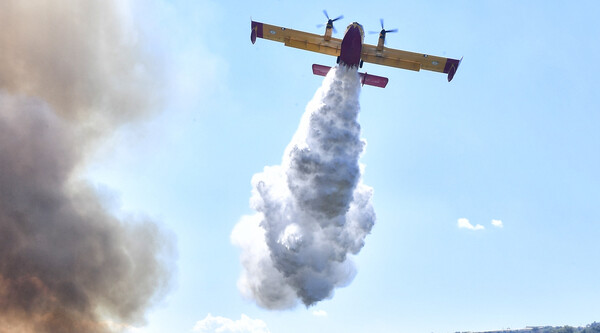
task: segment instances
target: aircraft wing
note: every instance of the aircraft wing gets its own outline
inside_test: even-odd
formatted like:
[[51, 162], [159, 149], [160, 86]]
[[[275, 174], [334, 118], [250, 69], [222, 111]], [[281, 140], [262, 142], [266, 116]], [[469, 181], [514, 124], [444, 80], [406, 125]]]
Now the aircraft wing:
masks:
[[362, 50], [361, 59], [365, 62], [373, 63], [381, 65], [416, 71], [425, 70], [433, 71], [448, 74], [448, 81], [451, 81], [462, 59], [460, 60], [441, 57], [411, 52], [388, 48], [383, 48], [383, 51], [378, 51], [375, 45], [364, 44]]
[[254, 44], [257, 37], [284, 43], [287, 46], [306, 50], [339, 57], [341, 48], [341, 40], [333, 37], [327, 40], [321, 35], [314, 34], [286, 28], [277, 26], [254, 21], [252, 21], [251, 26], [252, 30], [251, 35], [251, 39]]

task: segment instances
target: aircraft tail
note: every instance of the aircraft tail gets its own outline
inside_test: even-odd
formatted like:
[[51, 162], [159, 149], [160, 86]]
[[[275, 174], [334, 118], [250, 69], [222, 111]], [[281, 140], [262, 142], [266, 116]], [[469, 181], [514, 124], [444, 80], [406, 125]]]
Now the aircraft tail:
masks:
[[[385, 88], [388, 82], [388, 78], [374, 75], [365, 73], [359, 73], [360, 77], [361, 84], [365, 86], [365, 84], [378, 87]], [[322, 76], [326, 76], [329, 71], [332, 67], [315, 64], [312, 65], [313, 74]]]

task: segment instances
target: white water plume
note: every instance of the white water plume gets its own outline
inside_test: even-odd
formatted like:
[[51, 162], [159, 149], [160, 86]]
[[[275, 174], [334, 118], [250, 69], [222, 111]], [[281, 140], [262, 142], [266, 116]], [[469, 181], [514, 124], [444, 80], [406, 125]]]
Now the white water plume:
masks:
[[232, 242], [242, 249], [241, 259], [244, 269], [237, 285], [244, 295], [256, 301], [259, 306], [270, 309], [282, 309], [294, 307], [300, 301], [308, 307], [324, 299], [332, 297], [334, 288], [349, 284], [357, 272], [348, 254], [356, 254], [363, 248], [365, 236], [369, 234], [375, 221], [375, 215], [371, 202], [373, 190], [361, 182], [361, 166], [358, 161], [367, 143], [360, 138], [360, 126], [358, 122], [360, 84], [357, 70], [344, 67], [336, 67], [331, 70], [307, 107], [297, 131], [285, 152], [281, 165], [265, 167], [263, 172], [255, 174], [252, 179], [253, 188], [250, 203], [256, 214], [249, 216], [243, 216], [235, 227], [231, 235]]

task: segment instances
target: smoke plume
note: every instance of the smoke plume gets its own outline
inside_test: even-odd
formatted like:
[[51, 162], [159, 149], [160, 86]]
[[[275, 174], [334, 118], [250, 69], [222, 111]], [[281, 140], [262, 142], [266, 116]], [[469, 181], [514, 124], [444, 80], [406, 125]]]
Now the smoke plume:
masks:
[[281, 165], [265, 167], [264, 171], [253, 176], [251, 206], [257, 212], [251, 216], [243, 216], [232, 232], [232, 242], [242, 249], [241, 259], [244, 269], [237, 285], [244, 295], [255, 300], [259, 306], [271, 309], [282, 309], [294, 307], [300, 301], [308, 307], [321, 300], [332, 297], [334, 288], [344, 286], [351, 282], [356, 273], [355, 267], [347, 254], [357, 254], [364, 245], [364, 240], [374, 224], [375, 214], [371, 203], [372, 189], [361, 182], [361, 169], [358, 160], [366, 144], [360, 137], [360, 126], [358, 122], [360, 85], [357, 70], [342, 67], [331, 70], [307, 107], [297, 131], [285, 152]]
[[137, 324], [143, 321], [144, 310], [164, 291], [169, 279], [168, 268], [171, 242], [154, 222], [146, 219], [127, 221], [117, 218], [107, 210], [103, 197], [77, 174], [97, 143], [121, 125], [149, 114], [157, 101], [148, 97], [158, 95], [152, 62], [144, 54], [124, 2], [103, 0], [27, 1], [8, 0], [0, 2], [0, 332], [61, 332], [109, 332], [124, 324]]

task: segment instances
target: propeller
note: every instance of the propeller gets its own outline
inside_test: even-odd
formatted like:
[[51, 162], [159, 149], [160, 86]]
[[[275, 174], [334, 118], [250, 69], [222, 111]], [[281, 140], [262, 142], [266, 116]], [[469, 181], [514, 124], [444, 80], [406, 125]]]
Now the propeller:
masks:
[[384, 21], [382, 17], [380, 20], [380, 21], [382, 29], [381, 31], [384, 35], [384, 37], [386, 33], [393, 33], [398, 32], [398, 29], [394, 29], [386, 30], [384, 27]]
[[[326, 23], [327, 28], [332, 28], [334, 33], [337, 33], [337, 31], [333, 25], [333, 21], [334, 22], [343, 18], [343, 15], [341, 15], [334, 19], [331, 19], [328, 14], [326, 10], [323, 10], [324, 15], [325, 15], [328, 20], [328, 22]], [[319, 27], [323, 27], [325, 24], [320, 24], [316, 26]]]
[[386, 30], [384, 27], [384, 21], [382, 17], [380, 20], [380, 22], [382, 30], [378, 32], [379, 31], [369, 31], [370, 34], [374, 34], [379, 33], [385, 39], [386, 34], [389, 33], [393, 33], [398, 32], [398, 29], [394, 29]]

